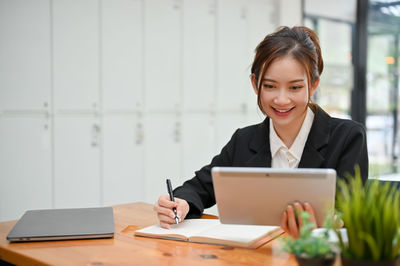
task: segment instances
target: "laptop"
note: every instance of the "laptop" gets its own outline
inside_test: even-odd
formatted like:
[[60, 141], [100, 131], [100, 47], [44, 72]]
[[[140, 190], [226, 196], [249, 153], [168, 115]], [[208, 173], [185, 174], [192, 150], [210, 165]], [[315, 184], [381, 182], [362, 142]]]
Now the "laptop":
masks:
[[311, 169], [302, 168], [290, 169], [247, 167], [212, 167], [212, 177], [219, 216], [221, 223], [234, 224], [245, 224], [278, 226], [281, 222], [281, 216], [288, 204], [292, 204], [296, 201], [310, 203], [314, 210], [318, 227], [322, 226], [327, 212], [333, 213], [334, 208], [336, 185], [336, 171], [333, 169]]
[[7, 240], [11, 242], [41, 241], [52, 240], [90, 239], [91, 238], [111, 238], [114, 234], [114, 224], [113, 211], [112, 207], [98, 207], [96, 208], [81, 208], [59, 209], [29, 210], [23, 215], [7, 236]]

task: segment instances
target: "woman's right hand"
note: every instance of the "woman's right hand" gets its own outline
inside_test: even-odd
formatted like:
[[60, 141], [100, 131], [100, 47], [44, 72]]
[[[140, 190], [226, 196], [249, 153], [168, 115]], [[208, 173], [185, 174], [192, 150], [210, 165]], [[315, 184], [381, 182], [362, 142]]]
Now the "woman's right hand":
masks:
[[281, 228], [289, 235], [296, 239], [300, 236], [300, 229], [302, 225], [301, 213], [304, 211], [308, 212], [310, 215], [310, 222], [314, 223], [314, 225], [317, 225], [315, 216], [314, 211], [311, 205], [307, 202], [303, 204], [299, 202], [294, 202], [293, 204], [289, 204], [286, 209], [283, 213], [281, 217]]
[[153, 209], [157, 214], [161, 227], [168, 229], [170, 228], [170, 224], [175, 224], [176, 222], [174, 218], [175, 216], [173, 210], [174, 206], [176, 208], [178, 219], [179, 217], [179, 223], [183, 221], [189, 211], [189, 205], [186, 200], [175, 197], [175, 202], [170, 200], [169, 195], [162, 195], [158, 200], [154, 206]]

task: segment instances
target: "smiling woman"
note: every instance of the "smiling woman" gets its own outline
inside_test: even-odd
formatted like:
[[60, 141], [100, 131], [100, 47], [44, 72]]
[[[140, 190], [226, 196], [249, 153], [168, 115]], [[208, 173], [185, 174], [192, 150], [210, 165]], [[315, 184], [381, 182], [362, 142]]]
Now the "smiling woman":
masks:
[[[262, 123], [239, 129], [234, 133], [231, 139], [222, 150], [220, 154], [214, 157], [210, 164], [197, 171], [195, 177], [187, 181], [174, 191], [175, 202], [170, 201], [168, 195], [161, 196], [154, 207], [162, 227], [169, 228], [170, 224], [175, 223], [173, 208], [176, 209], [181, 222], [186, 217], [199, 217], [205, 208], [211, 207], [216, 203], [210, 169], [215, 166], [292, 168], [330, 168], [335, 169], [339, 178], [343, 178], [346, 173], [353, 174], [355, 166], [359, 165], [363, 181], [368, 178], [368, 157], [366, 143], [365, 130], [362, 125], [354, 121], [335, 118], [331, 117], [317, 105], [311, 102], [311, 97], [317, 89], [323, 68], [323, 62], [318, 39], [316, 35], [311, 29], [304, 27], [282, 27], [277, 31], [266, 36], [256, 49], [256, 53], [251, 70], [251, 82], [258, 99], [258, 106], [267, 117]], [[287, 206], [286, 210], [282, 210], [281, 225], [284, 230], [294, 237], [298, 237], [301, 224], [295, 210], [305, 210], [310, 213], [311, 220], [315, 221], [314, 211], [311, 205], [306, 202], [295, 202]]]
[[252, 83], [255, 91], [259, 98], [259, 104], [262, 112], [274, 121], [274, 127], [278, 135], [283, 141], [287, 147], [291, 146], [301, 127], [305, 118], [308, 105], [311, 97], [315, 92], [318, 82], [315, 83], [313, 87], [309, 88], [307, 82], [308, 78], [304, 67], [293, 57], [288, 55], [282, 58], [277, 59], [270, 65], [263, 78], [257, 83], [254, 73], [252, 76]]

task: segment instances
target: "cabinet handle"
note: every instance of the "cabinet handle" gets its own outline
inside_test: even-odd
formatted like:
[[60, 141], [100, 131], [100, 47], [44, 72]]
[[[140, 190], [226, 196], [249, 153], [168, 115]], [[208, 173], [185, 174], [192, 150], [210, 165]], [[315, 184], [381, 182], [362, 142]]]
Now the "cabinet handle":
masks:
[[181, 5], [181, 1], [179, 0], [174, 0], [173, 5], [173, 9], [178, 10], [179, 10]]
[[142, 144], [144, 140], [144, 136], [143, 127], [142, 123], [137, 123], [136, 126], [136, 138], [135, 143], [138, 145]]
[[49, 111], [50, 110], [45, 110], [44, 113], [44, 120], [45, 118], [44, 126], [44, 130], [48, 130], [49, 126], [49, 120], [51, 115]]
[[92, 139], [91, 146], [94, 147], [98, 147], [99, 145], [100, 130], [100, 126], [97, 124], [93, 124], [92, 131]]
[[176, 122], [175, 125], [173, 134], [174, 138], [174, 140], [177, 144], [178, 143], [181, 141], [181, 126], [180, 122]]
[[211, 3], [210, 2], [209, 9], [209, 13], [210, 15], [214, 15], [216, 11], [216, 6], [215, 2]]
[[246, 103], [242, 103], [241, 106], [241, 111], [243, 115], [246, 115], [248, 111], [248, 107]]
[[246, 19], [247, 17], [247, 8], [243, 6], [241, 9], [240, 19], [241, 18], [242, 19]]

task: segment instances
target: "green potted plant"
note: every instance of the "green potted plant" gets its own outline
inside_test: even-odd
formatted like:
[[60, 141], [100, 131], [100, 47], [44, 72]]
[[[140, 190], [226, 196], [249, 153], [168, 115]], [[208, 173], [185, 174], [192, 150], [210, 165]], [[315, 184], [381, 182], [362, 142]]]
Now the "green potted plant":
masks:
[[364, 184], [361, 179], [359, 168], [356, 168], [354, 177], [348, 175], [347, 180], [339, 180], [337, 193], [336, 208], [342, 219], [347, 232], [348, 241], [344, 242], [341, 236], [337, 230], [336, 231], [338, 237], [342, 260], [342, 265], [356, 265], [360, 264], [375, 265], [396, 265], [396, 261], [399, 255], [400, 247], [400, 192], [397, 187], [387, 182], [385, 184], [377, 180], [370, 180]]
[[291, 237], [287, 237], [283, 238], [283, 242], [281, 248], [285, 251], [289, 252], [295, 255], [296, 259], [300, 266], [313, 265], [324, 265], [328, 266], [333, 264], [335, 260], [335, 254], [334, 249], [329, 241], [329, 234], [328, 230], [334, 227], [334, 219], [325, 219], [324, 227], [328, 229], [319, 235], [312, 234], [312, 230], [315, 228], [315, 224], [312, 222], [310, 222], [310, 214], [306, 212], [302, 212], [300, 216], [303, 225], [300, 229], [300, 234], [299, 238], [295, 239]]

